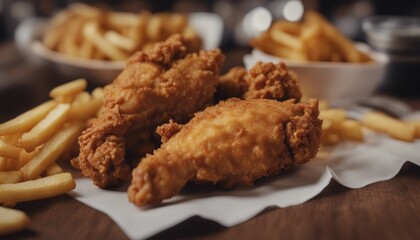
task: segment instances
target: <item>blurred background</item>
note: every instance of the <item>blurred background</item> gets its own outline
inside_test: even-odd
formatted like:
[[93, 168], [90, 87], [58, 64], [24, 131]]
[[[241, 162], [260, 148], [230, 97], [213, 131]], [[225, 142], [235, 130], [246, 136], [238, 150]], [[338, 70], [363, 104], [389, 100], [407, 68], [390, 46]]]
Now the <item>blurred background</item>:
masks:
[[[240, 1], [230, 0], [94, 0], [79, 1], [67, 0], [0, 0], [0, 121], [16, 114], [45, 100], [48, 96], [48, 91], [51, 87], [60, 83], [60, 76], [54, 74], [51, 69], [36, 66], [25, 60], [26, 54], [18, 50], [14, 41], [15, 29], [23, 20], [34, 17], [50, 17], [61, 10], [76, 2], [81, 2], [98, 7], [121, 11], [137, 13], [145, 9], [154, 13], [168, 11], [184, 13], [195, 12], [212, 12], [217, 14], [223, 19], [224, 27], [222, 41], [220, 47], [227, 57], [223, 72], [235, 65], [243, 65], [242, 56], [252, 50], [248, 45], [249, 39], [267, 29], [272, 21], [283, 19], [291, 21], [299, 21], [305, 10], [317, 10], [351, 39], [359, 41], [365, 41], [365, 37], [361, 28], [361, 20], [369, 16], [376, 15], [420, 16], [420, 0], [358, 0], [354, 1], [346, 0], [339, 1], [333, 0], [244, 0]], [[416, 63], [409, 66], [417, 73], [420, 61], [417, 55]], [[420, 96], [416, 91], [417, 97]]]
[[252, 11], [259, 7], [263, 7], [269, 11], [273, 20], [284, 18], [290, 20], [299, 20], [303, 9], [316, 9], [324, 15], [350, 38], [363, 41], [364, 37], [360, 27], [360, 23], [363, 18], [373, 15], [389, 15], [420, 16], [420, 1], [416, 0], [354, 0], [356, 1], [346, 0], [339, 1], [331, 0], [246, 0], [241, 1], [229, 0], [144, 0], [140, 1], [136, 0], [88, 0], [84, 1], [64, 0], [0, 0], [0, 41], [12, 41], [15, 28], [20, 22], [26, 18], [37, 16], [42, 17], [48, 17], [71, 4], [77, 2], [83, 2], [92, 5], [111, 9], [117, 11], [138, 12], [143, 9], [147, 9], [152, 12], [171, 11], [184, 13], [193, 12], [213, 12], [218, 14], [223, 18], [225, 25], [224, 37], [221, 48], [228, 49], [240, 45], [246, 44], [246, 40], [241, 32], [240, 26], [246, 15]]

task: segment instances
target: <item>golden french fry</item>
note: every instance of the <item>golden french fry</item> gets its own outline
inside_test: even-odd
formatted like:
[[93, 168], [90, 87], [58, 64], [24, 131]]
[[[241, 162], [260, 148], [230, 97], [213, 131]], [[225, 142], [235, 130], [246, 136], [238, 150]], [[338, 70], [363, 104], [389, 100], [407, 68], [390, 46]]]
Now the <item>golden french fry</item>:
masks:
[[0, 135], [5, 135], [28, 131], [32, 128], [48, 114], [50, 110], [54, 108], [58, 103], [55, 101], [51, 100], [40, 105], [18, 116], [17, 117], [2, 124], [0, 124]]
[[24, 180], [29, 180], [34, 179], [39, 176], [51, 165], [52, 165], [59, 156], [75, 141], [81, 132], [84, 124], [81, 122], [73, 122], [66, 126], [58, 132], [43, 145], [39, 152], [34, 158], [21, 168]]
[[319, 110], [321, 111], [326, 110], [330, 108], [329, 105], [328, 101], [326, 100], [320, 99], [319, 102]]
[[127, 35], [132, 41], [134, 43], [134, 47], [133, 51], [138, 50], [140, 50], [147, 41], [146, 31], [151, 15], [150, 13], [146, 11], [142, 11], [138, 16], [138, 20], [131, 28]]
[[326, 135], [324, 131], [323, 134], [321, 138], [321, 143], [325, 145], [334, 145], [340, 142], [341, 138], [339, 137], [341, 136], [336, 133], [327, 133]]
[[168, 16], [164, 13], [159, 13], [161, 14], [156, 14], [151, 17], [148, 25], [146, 31], [146, 35], [149, 40], [153, 42], [156, 42], [160, 40], [162, 35], [164, 26], [165, 24], [165, 20], [167, 17]]
[[137, 15], [124, 12], [110, 12], [106, 17], [106, 19], [107, 23], [115, 28], [121, 27], [124, 26], [133, 26], [137, 24], [138, 22], [138, 17]]
[[21, 202], [41, 199], [55, 196], [63, 194], [68, 192], [75, 188], [75, 182], [70, 173], [61, 173], [54, 175], [45, 177], [34, 180], [25, 181], [25, 182], [5, 184], [0, 185], [0, 202], [4, 203], [9, 202]]
[[262, 33], [259, 37], [251, 40], [250, 44], [255, 47], [260, 49], [265, 52], [282, 58], [285, 58], [293, 60], [307, 60], [307, 58], [304, 52], [296, 51], [285, 46], [274, 42], [271, 39], [267, 33]]
[[75, 102], [73, 103], [69, 112], [68, 118], [71, 120], [86, 120], [95, 116], [98, 111], [101, 107], [103, 103], [103, 99], [101, 98], [95, 98], [95, 97], [86, 102]]
[[65, 33], [66, 28], [70, 21], [72, 17], [72, 13], [68, 11], [62, 11], [57, 14], [56, 14], [51, 22], [51, 23], [42, 40], [44, 45], [48, 48], [53, 50], [56, 49], [58, 44], [62, 39], [65, 35], [64, 33]]
[[166, 33], [168, 36], [176, 33], [181, 33], [187, 27], [188, 23], [188, 19], [186, 15], [182, 14], [173, 14], [169, 16], [169, 20], [167, 26], [165, 30], [167, 30], [167, 33]]
[[272, 40], [278, 43], [288, 47], [292, 49], [301, 49], [302, 47], [302, 41], [300, 41], [298, 37], [293, 36], [290, 34], [277, 30], [278, 29], [274, 27], [269, 30], [269, 34]]
[[405, 122], [408, 122], [406, 123], [412, 126], [416, 129], [415, 132], [415, 138], [420, 138], [420, 120], [409, 120]]
[[12, 183], [16, 183], [21, 181], [22, 177], [22, 175], [20, 171], [0, 171], [0, 184]]
[[0, 207], [0, 235], [4, 235], [19, 231], [23, 229], [28, 225], [30, 221], [26, 214], [23, 212], [18, 210], [2, 207]]
[[19, 141], [19, 140], [21, 137], [23, 133], [19, 132], [17, 133], [11, 134], [0, 137], [0, 139], [2, 139], [9, 144], [19, 147], [20, 146]]
[[326, 131], [332, 128], [333, 124], [333, 122], [331, 120], [327, 119], [323, 119], [322, 126], [322, 130], [325, 131]]
[[99, 88], [95, 88], [92, 92], [93, 99], [94, 98], [96, 98], [102, 100], [104, 99], [104, 95], [103, 88], [97, 87]]
[[81, 32], [85, 23], [87, 19], [83, 17], [74, 16], [71, 22], [71, 23], [67, 28], [66, 32], [65, 37], [59, 44], [58, 49], [62, 52], [70, 56], [77, 57], [79, 56], [79, 49], [81, 45]]
[[127, 51], [133, 51], [136, 45], [135, 44], [132, 40], [132, 39], [126, 37], [114, 31], [107, 31], [104, 37], [107, 41], [120, 48]]
[[19, 170], [18, 167], [19, 163], [19, 159], [11, 158], [6, 158], [6, 165], [5, 169], [6, 171], [10, 171]]
[[69, 10], [71, 12], [80, 16], [82, 16], [86, 18], [98, 18], [103, 14], [101, 10], [97, 8], [81, 3], [74, 3], [70, 5]]
[[346, 110], [342, 109], [328, 109], [326, 110], [320, 111], [319, 118], [323, 120], [328, 120], [332, 122], [333, 124], [337, 124], [338, 125], [345, 120], [347, 115]]
[[58, 165], [55, 163], [53, 164], [47, 168], [45, 172], [47, 176], [50, 176], [55, 175], [61, 173], [63, 173], [63, 169]]
[[55, 98], [65, 96], [75, 96], [85, 90], [87, 86], [87, 81], [84, 79], [78, 79], [73, 81], [72, 81], [58, 86], [52, 89], [49, 94], [51, 98]]
[[360, 62], [361, 58], [353, 43], [348, 39], [340, 32], [319, 14], [313, 11], [308, 11], [305, 15], [305, 20], [309, 22], [319, 24], [322, 28], [325, 34], [329, 39], [333, 39], [337, 46], [345, 55], [346, 61], [351, 62]]
[[18, 170], [20, 169], [26, 164], [39, 152], [40, 148], [41, 147], [37, 147], [34, 151], [31, 152], [21, 151], [21, 154], [20, 154], [18, 159], [17, 160], [16, 168], [13, 170]]
[[84, 25], [83, 32], [84, 36], [94, 43], [95, 47], [96, 47], [104, 54], [112, 60], [124, 60], [128, 58], [129, 56], [128, 54], [112, 44], [103, 37], [100, 31], [98, 21], [92, 20], [91, 20]]
[[363, 125], [373, 130], [384, 133], [394, 138], [401, 140], [410, 142], [414, 140], [415, 132], [416, 134], [416, 127], [412, 125], [405, 123], [402, 121], [391, 117], [382, 113], [376, 112], [368, 112], [363, 116], [362, 123]]
[[17, 147], [6, 142], [1, 139], [0, 140], [0, 156], [8, 158], [18, 158], [22, 150], [21, 148]]
[[67, 119], [68, 114], [70, 110], [70, 104], [59, 104], [41, 121], [33, 128], [28, 132], [23, 134], [20, 142], [23, 148], [28, 152], [33, 151], [36, 147], [40, 145], [50, 138], [56, 132], [59, 127], [63, 125]]
[[88, 59], [93, 58], [94, 46], [94, 44], [89, 39], [83, 38], [83, 40], [81, 46], [79, 50], [78, 56], [82, 58]]
[[345, 119], [340, 125], [338, 131], [339, 135], [346, 139], [348, 139], [358, 141], [363, 141], [364, 139], [361, 123], [355, 120]]

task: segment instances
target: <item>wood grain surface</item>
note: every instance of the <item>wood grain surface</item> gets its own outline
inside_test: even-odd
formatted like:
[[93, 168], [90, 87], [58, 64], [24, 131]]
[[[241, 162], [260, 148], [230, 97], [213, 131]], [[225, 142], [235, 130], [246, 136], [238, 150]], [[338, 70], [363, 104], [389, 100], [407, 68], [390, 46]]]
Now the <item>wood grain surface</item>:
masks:
[[[333, 181], [328, 186], [320, 195], [303, 204], [282, 209], [274, 207], [269, 208], [246, 222], [230, 228], [226, 228], [216, 223], [196, 216], [185, 221], [152, 237], [152, 239], [420, 239], [420, 167], [410, 163], [406, 163], [398, 175], [390, 180], [376, 183], [360, 189], [348, 189]], [[128, 239], [118, 226], [106, 215], [83, 204], [66, 195], [57, 197], [17, 204], [16, 208], [24, 211], [29, 215], [31, 222], [28, 229], [14, 234], [0, 237], [2, 239]], [[44, 69], [36, 69], [17, 60], [15, 51], [10, 51], [11, 43], [0, 47], [0, 53], [2, 60], [0, 67], [0, 73], [10, 72], [11, 64], [4, 60], [7, 56], [4, 52], [10, 52], [14, 67], [22, 70], [16, 72], [20, 76], [26, 72], [28, 76], [37, 80], [48, 79], [43, 86], [54, 85], [51, 81], [53, 77]], [[244, 54], [242, 50], [228, 52], [227, 59], [232, 59], [226, 64], [230, 67], [241, 64], [240, 56]], [[420, 100], [411, 100], [410, 104], [420, 109]], [[35, 100], [25, 102], [24, 108], [36, 104]], [[7, 112], [9, 116], [3, 114], [2, 118], [7, 118], [17, 113]], [[33, 71], [44, 72], [44, 75], [33, 75]], [[0, 108], [6, 107], [3, 103]]]

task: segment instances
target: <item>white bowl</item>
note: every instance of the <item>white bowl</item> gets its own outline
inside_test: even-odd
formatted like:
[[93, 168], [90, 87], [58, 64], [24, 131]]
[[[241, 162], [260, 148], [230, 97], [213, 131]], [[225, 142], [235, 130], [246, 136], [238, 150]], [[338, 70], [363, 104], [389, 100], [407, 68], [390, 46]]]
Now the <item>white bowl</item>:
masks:
[[267, 62], [284, 62], [292, 70], [297, 74], [304, 97], [312, 97], [325, 99], [337, 105], [348, 104], [368, 97], [377, 89], [385, 73], [386, 67], [389, 60], [385, 54], [371, 50], [367, 45], [358, 42], [356, 46], [359, 50], [369, 55], [375, 61], [371, 63], [346, 63], [324, 62], [307, 62], [297, 61], [281, 58], [267, 54], [255, 48], [251, 54], [245, 55], [243, 61], [248, 70], [258, 61]]
[[[29, 19], [21, 23], [18, 27], [15, 34], [15, 39], [18, 46], [30, 59], [40, 63], [49, 65], [56, 70], [64, 80], [71, 80], [79, 78], [84, 78], [96, 85], [104, 85], [110, 83], [123, 69], [125, 65], [125, 61], [115, 61], [93, 60], [84, 59], [68, 56], [64, 54], [47, 49], [39, 40], [48, 25], [48, 19]], [[209, 13], [191, 13], [189, 16], [189, 21], [203, 40], [203, 48], [207, 50], [217, 48], [221, 42], [223, 31], [223, 20], [217, 14]]]

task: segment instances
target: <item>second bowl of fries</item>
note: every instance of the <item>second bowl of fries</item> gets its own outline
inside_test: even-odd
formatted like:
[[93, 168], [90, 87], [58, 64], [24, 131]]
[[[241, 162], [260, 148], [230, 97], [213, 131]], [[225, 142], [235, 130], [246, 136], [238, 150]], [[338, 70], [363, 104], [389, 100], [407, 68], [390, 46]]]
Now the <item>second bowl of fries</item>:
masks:
[[[96, 8], [82, 4], [72, 4], [66, 9], [58, 13], [51, 19], [30, 19], [19, 26], [16, 32], [16, 41], [22, 50], [31, 54], [31, 58], [50, 65], [61, 74], [65, 81], [82, 77], [98, 85], [103, 85], [112, 81], [125, 66], [125, 61], [135, 52], [152, 48], [156, 42], [163, 41], [172, 34], [179, 33], [199, 44], [205, 49], [217, 48], [221, 40], [223, 25], [221, 18], [215, 14], [207, 13], [192, 13], [188, 15], [176, 13], [162, 13], [152, 14], [147, 11], [136, 13], [115, 12]], [[203, 29], [203, 24], [210, 25]]]
[[244, 62], [247, 68], [252, 67], [257, 61], [270, 62], [284, 61], [290, 69], [296, 72], [300, 80], [302, 90], [305, 96], [326, 99], [338, 103], [347, 103], [367, 97], [375, 91], [384, 76], [388, 59], [386, 55], [375, 51], [365, 44], [355, 43], [348, 39], [324, 18], [316, 12], [306, 12], [303, 22], [292, 22], [280, 21], [274, 22], [269, 29], [256, 38], [251, 40], [251, 45], [255, 47], [251, 54], [244, 56]]

